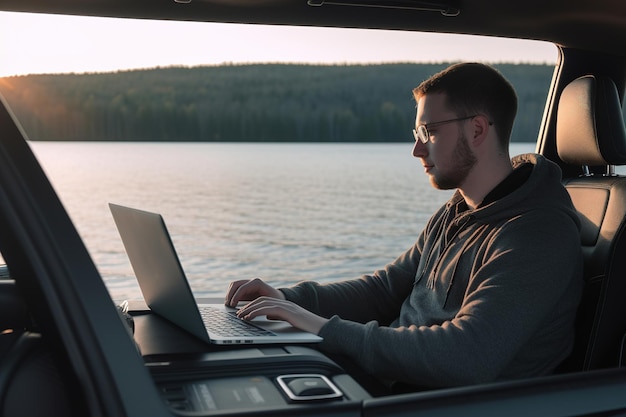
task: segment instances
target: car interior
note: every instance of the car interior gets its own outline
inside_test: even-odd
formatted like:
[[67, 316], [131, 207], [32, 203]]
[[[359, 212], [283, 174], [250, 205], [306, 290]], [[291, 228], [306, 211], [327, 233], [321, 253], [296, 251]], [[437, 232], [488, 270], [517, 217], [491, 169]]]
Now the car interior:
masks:
[[[175, 326], [149, 313], [131, 311], [133, 327], [129, 327], [110, 295], [88, 250], [45, 172], [29, 146], [26, 133], [2, 96], [0, 110], [0, 252], [7, 265], [0, 268], [0, 413], [5, 416], [170, 416], [174, 415], [283, 416], [399, 416], [406, 415], [609, 416], [626, 414], [626, 372], [623, 367], [626, 338], [626, 177], [615, 173], [626, 164], [626, 132], [623, 107], [626, 79], [626, 5], [616, 0], [525, 1], [469, 0], [430, 1], [408, 0], [105, 0], [0, 0], [0, 11], [181, 21], [378, 29], [463, 34], [546, 41], [555, 44], [559, 51], [536, 143], [536, 151], [561, 166], [564, 183], [581, 218], [585, 288], [578, 314], [575, 349], [553, 376], [423, 391], [403, 390], [385, 397], [374, 397], [345, 369], [312, 346], [208, 347]], [[227, 399], [230, 392], [244, 393], [245, 401], [237, 403]], [[310, 383], [322, 390], [307, 391], [301, 387]]]

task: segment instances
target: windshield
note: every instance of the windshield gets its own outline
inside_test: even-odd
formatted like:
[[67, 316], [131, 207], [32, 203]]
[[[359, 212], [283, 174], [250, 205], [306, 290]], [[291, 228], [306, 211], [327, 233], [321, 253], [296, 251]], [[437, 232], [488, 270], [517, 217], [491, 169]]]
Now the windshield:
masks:
[[427, 77], [457, 60], [493, 63], [516, 87], [520, 108], [513, 133], [511, 155], [533, 151], [557, 54], [555, 46], [539, 42], [440, 34], [153, 21], [0, 13], [0, 90], [26, 133], [30, 144], [74, 222], [115, 300], [142, 298], [107, 206], [109, 202], [162, 213], [192, 288], [198, 296], [222, 295], [231, 280], [261, 275], [279, 287], [308, 278], [322, 282], [356, 277], [384, 266], [412, 245], [431, 215], [451, 194], [432, 189], [420, 163], [411, 154], [416, 109], [411, 90]]

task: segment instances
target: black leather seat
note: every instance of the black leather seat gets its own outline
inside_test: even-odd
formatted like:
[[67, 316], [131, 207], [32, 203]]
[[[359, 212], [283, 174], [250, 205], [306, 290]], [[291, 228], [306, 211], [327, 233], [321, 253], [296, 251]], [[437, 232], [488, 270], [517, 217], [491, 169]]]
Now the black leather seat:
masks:
[[626, 134], [619, 96], [614, 82], [608, 77], [588, 75], [574, 80], [564, 89], [559, 100], [557, 118], [557, 152], [562, 161], [568, 164], [581, 166], [582, 172], [579, 177], [563, 179], [582, 221], [581, 241], [585, 260], [584, 275], [586, 283], [577, 321], [577, 342], [571, 357], [564, 363], [562, 371], [575, 371], [614, 367], [620, 364], [622, 338], [626, 331], [626, 178], [614, 174], [615, 165], [626, 165]]
[[26, 330], [32, 326], [27, 308], [14, 282], [7, 278], [1, 278], [0, 283], [0, 416], [34, 416], [51, 417], [62, 416], [67, 417], [84, 415], [82, 404], [76, 397], [76, 381], [68, 375], [69, 364], [61, 364], [42, 335]]

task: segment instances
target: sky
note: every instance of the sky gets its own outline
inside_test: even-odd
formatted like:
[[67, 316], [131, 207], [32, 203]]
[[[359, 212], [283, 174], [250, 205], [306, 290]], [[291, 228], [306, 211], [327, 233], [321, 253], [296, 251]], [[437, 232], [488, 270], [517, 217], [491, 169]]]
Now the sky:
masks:
[[283, 62], [296, 63], [334, 64], [406, 62], [440, 62], [463, 61], [541, 63], [553, 64], [558, 56], [554, 45], [540, 42], [456, 35], [369, 30], [313, 28], [290, 28], [254, 25], [125, 20], [121, 19], [46, 15], [0, 12], [0, 76], [19, 75], [37, 73], [99, 72], [178, 65], [183, 66], [216, 65], [227, 63]]

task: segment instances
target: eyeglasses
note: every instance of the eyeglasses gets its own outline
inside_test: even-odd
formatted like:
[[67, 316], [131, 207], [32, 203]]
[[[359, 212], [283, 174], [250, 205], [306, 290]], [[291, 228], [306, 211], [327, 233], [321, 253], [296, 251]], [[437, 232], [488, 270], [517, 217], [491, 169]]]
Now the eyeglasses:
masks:
[[473, 118], [479, 115], [473, 115], [469, 116], [447, 120], [425, 124], [419, 125], [417, 129], [413, 129], [412, 131], [415, 141], [421, 141], [424, 145], [428, 142], [430, 138], [430, 134], [428, 130], [430, 128], [454, 122], [461, 121]]

